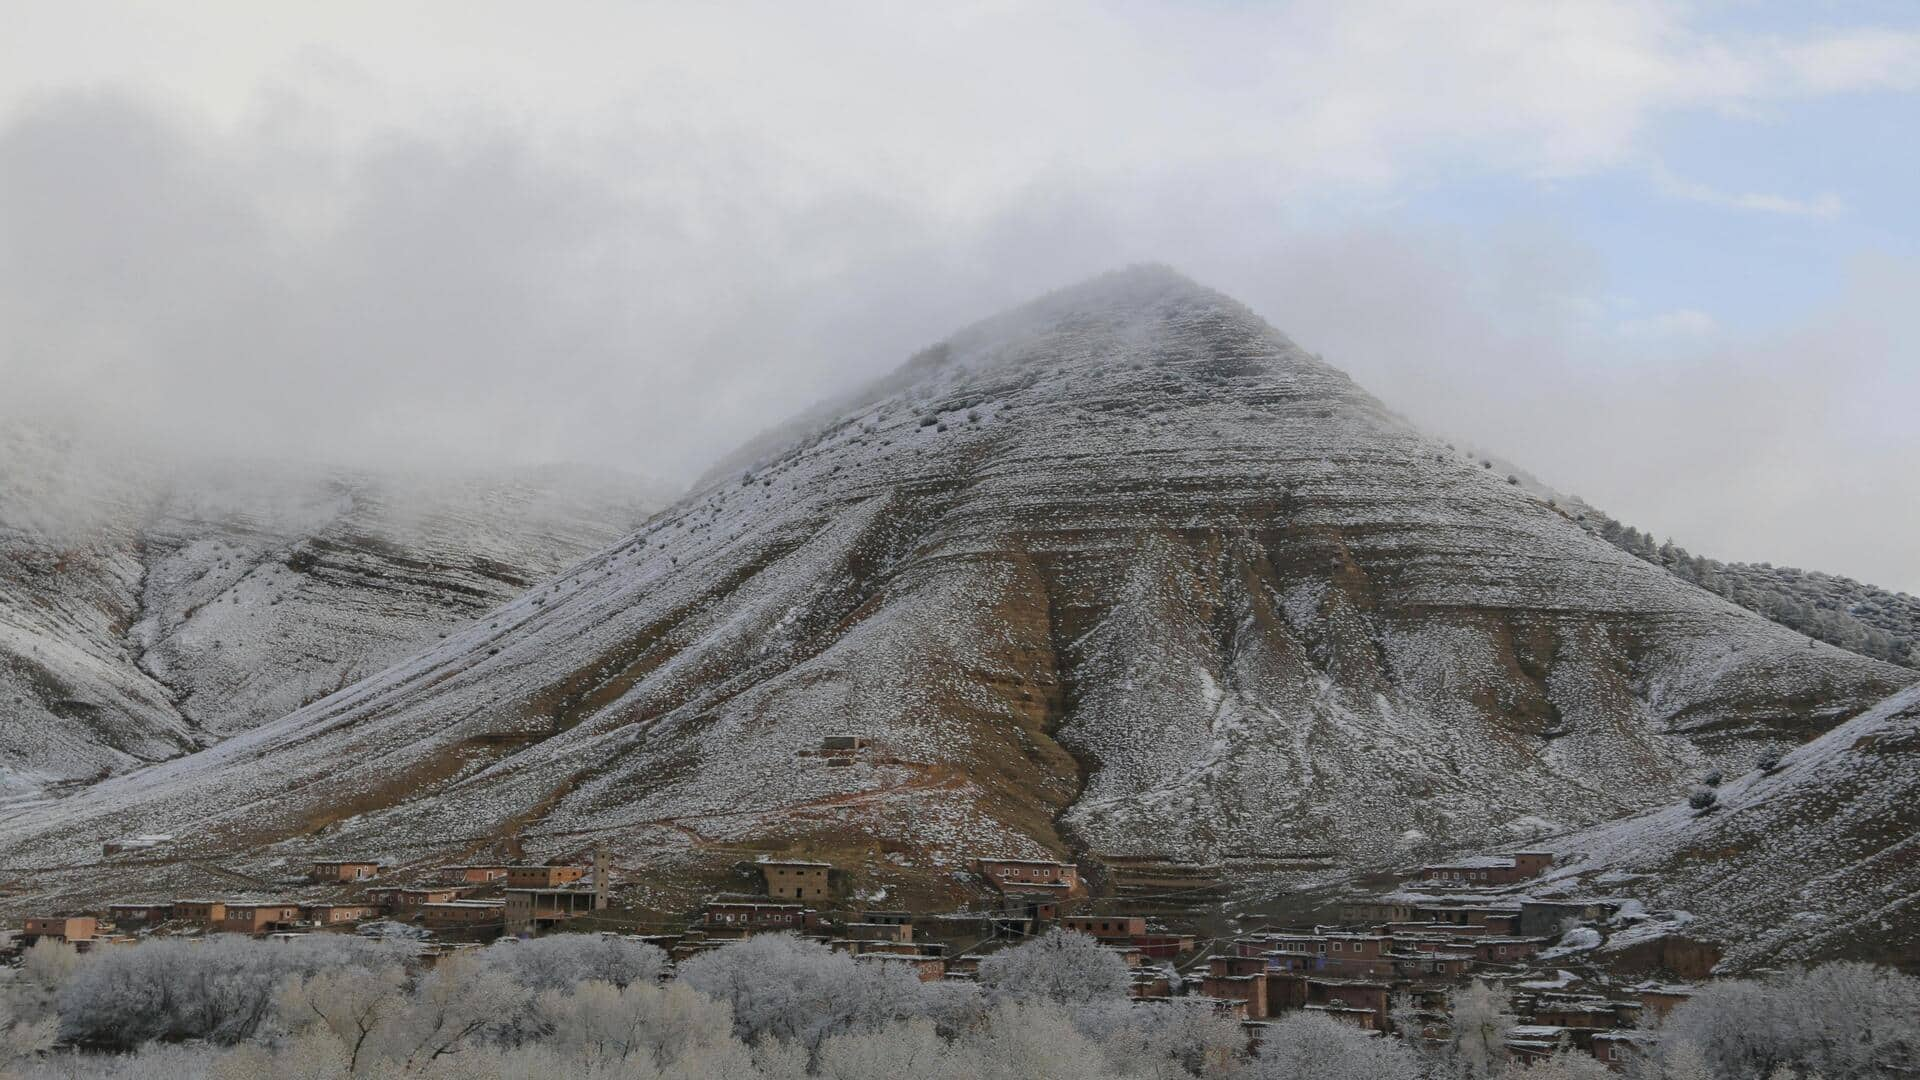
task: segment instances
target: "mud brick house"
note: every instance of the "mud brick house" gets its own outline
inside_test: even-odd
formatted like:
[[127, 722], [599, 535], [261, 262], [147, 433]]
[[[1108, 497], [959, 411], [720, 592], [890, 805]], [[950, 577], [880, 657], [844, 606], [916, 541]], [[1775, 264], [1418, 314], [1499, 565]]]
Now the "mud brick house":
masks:
[[1208, 971], [1202, 982], [1202, 994], [1208, 997], [1241, 1001], [1245, 1003], [1246, 1019], [1261, 1020], [1271, 1015], [1267, 998], [1268, 982], [1266, 964], [1263, 958], [1219, 955], [1209, 958]]
[[427, 904], [445, 903], [464, 898], [471, 889], [463, 886], [399, 887], [391, 890], [368, 891], [369, 901], [386, 906], [395, 911], [406, 911], [416, 909]]
[[798, 903], [772, 903], [726, 900], [715, 900], [706, 904], [700, 924], [707, 933], [716, 935], [745, 936], [758, 932], [781, 931], [809, 932], [817, 929], [819, 922], [817, 912]]
[[440, 872], [444, 879], [464, 884], [485, 884], [505, 880], [511, 867], [504, 865], [483, 865], [475, 864], [441, 867]]
[[913, 939], [913, 928], [911, 924], [893, 923], [852, 922], [844, 925], [841, 936], [848, 940], [868, 942], [888, 942], [911, 943]]
[[1042, 894], [1062, 897], [1084, 895], [1084, 888], [1076, 865], [1052, 861], [1002, 858], [984, 858], [976, 860], [976, 870], [1001, 893], [1007, 895], [1023, 895]]
[[1654, 1037], [1652, 1032], [1636, 1031], [1599, 1032], [1593, 1036], [1591, 1050], [1592, 1056], [1613, 1071], [1625, 1071], [1631, 1064], [1645, 1056]]
[[946, 960], [941, 956], [879, 952], [862, 952], [855, 956], [856, 962], [898, 966], [913, 972], [921, 982], [940, 981], [946, 975]]
[[762, 875], [768, 896], [774, 898], [790, 898], [798, 900], [826, 900], [831, 896], [830, 880], [833, 868], [831, 863], [800, 860], [762, 859], [757, 865]]
[[1356, 898], [1342, 901], [1336, 906], [1337, 918], [1344, 924], [1363, 924], [1414, 921], [1416, 908], [1411, 903], [1385, 900]]
[[222, 901], [208, 900], [176, 900], [171, 907], [171, 918], [176, 921], [192, 923], [203, 926], [214, 927], [223, 922], [226, 914], [226, 903]]
[[501, 929], [506, 900], [471, 900], [461, 899], [421, 904], [418, 909], [419, 922], [428, 929], [487, 931]]
[[260, 903], [227, 903], [219, 928], [222, 932], [260, 935], [294, 926], [301, 921], [301, 907], [297, 904], [276, 901]]
[[173, 905], [169, 903], [125, 903], [109, 905], [108, 918], [117, 929], [128, 929], [149, 927], [169, 920], [172, 916]]
[[1453, 933], [1478, 932], [1510, 935], [1521, 932], [1521, 909], [1517, 906], [1453, 904], [1416, 907], [1416, 919], [1435, 924]]
[[80, 941], [88, 941], [97, 936], [98, 926], [97, 920], [90, 916], [39, 916], [26, 918], [20, 937], [23, 945], [29, 947], [43, 939], [50, 939], [71, 944]]
[[1472, 942], [1473, 957], [1481, 963], [1496, 964], [1514, 964], [1537, 953], [1542, 948], [1542, 939], [1513, 937], [1485, 937]]
[[1536, 851], [1522, 851], [1493, 856], [1477, 857], [1422, 867], [1419, 876], [1423, 883], [1430, 885], [1484, 886], [1513, 884], [1534, 878], [1553, 864], [1552, 852]]
[[1655, 983], [1644, 983], [1632, 988], [1643, 1007], [1643, 1015], [1649, 1020], [1662, 1019], [1668, 1015], [1672, 1009], [1690, 999], [1694, 993], [1691, 987], [1676, 985], [1666, 985]]
[[526, 889], [551, 889], [581, 881], [587, 876], [589, 869], [583, 866], [558, 865], [554, 866], [519, 866], [507, 868], [506, 882], [507, 888]]
[[321, 883], [348, 883], [365, 881], [376, 878], [381, 868], [378, 863], [365, 861], [313, 861], [309, 871], [309, 880]]
[[1551, 1056], [1563, 1046], [1570, 1045], [1570, 1036], [1566, 1029], [1552, 1025], [1529, 1024], [1515, 1026], [1508, 1030], [1505, 1040], [1506, 1049], [1510, 1060], [1528, 1062], [1540, 1060]]
[[1138, 916], [1100, 915], [1076, 915], [1060, 917], [1057, 924], [1065, 929], [1088, 935], [1105, 942], [1122, 942], [1131, 943], [1147, 936], [1146, 919]]
[[[1392, 985], [1386, 981], [1311, 977], [1306, 980], [1307, 1001], [1303, 1008], [1321, 1008], [1340, 1013], [1333, 1018], [1356, 1023], [1368, 1030], [1386, 1030]], [[1358, 1014], [1365, 1013], [1364, 1021]]]
[[553, 888], [508, 888], [504, 895], [506, 929], [510, 933], [551, 928], [561, 922], [598, 910], [605, 905], [592, 889], [557, 887]]
[[1581, 1000], [1544, 1000], [1535, 1004], [1531, 1016], [1535, 1023], [1562, 1027], [1577, 1032], [1581, 1031], [1612, 1030], [1622, 1026], [1629, 1018], [1612, 1002], [1601, 999]]
[[303, 915], [306, 921], [324, 927], [328, 926], [347, 925], [373, 918], [378, 912], [372, 904], [356, 903], [318, 903], [303, 906]]
[[818, 751], [819, 755], [830, 766], [851, 766], [861, 754], [871, 752], [872, 742], [868, 737], [851, 735], [823, 736]]
[[1390, 955], [1394, 939], [1385, 935], [1339, 932], [1324, 934], [1326, 950], [1322, 955], [1325, 970], [1350, 975], [1391, 975], [1394, 970], [1394, 960]]
[[1129, 997], [1134, 1000], [1148, 1000], [1171, 999], [1171, 983], [1166, 971], [1158, 968], [1139, 968], [1131, 974], [1128, 992]]

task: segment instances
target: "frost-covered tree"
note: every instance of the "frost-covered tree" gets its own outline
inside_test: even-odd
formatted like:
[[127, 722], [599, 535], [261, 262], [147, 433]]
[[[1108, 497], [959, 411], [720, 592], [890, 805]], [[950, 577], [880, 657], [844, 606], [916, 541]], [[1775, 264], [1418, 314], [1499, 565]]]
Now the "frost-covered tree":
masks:
[[161, 939], [102, 951], [77, 968], [57, 994], [64, 1039], [97, 1046], [128, 1048], [147, 1042], [203, 1038], [228, 1045], [252, 1036], [272, 1010], [276, 988], [287, 978], [352, 967], [384, 968], [409, 955], [403, 947], [341, 935], [309, 935], [290, 942], [262, 942], [231, 935], [218, 935], [207, 940]]
[[1920, 1074], [1920, 978], [1861, 963], [1833, 963], [1807, 970], [1788, 971], [1764, 980], [1720, 980], [1709, 983], [1668, 1017], [1664, 1053], [1670, 1060], [1677, 1046], [1696, 1048], [1712, 1071], [1721, 1076], [1765, 1076], [1782, 1066], [1831, 1078], [1876, 1078]]
[[547, 990], [538, 997], [534, 1010], [540, 1021], [539, 1037], [558, 1052], [604, 1062], [638, 1063], [669, 1071], [690, 1060], [713, 1060], [725, 1055], [739, 1056], [747, 1050], [733, 1035], [733, 1014], [727, 1005], [680, 983], [662, 987], [650, 982], [635, 982], [623, 987], [597, 981], [581, 983], [567, 992]]
[[39, 1024], [56, 1016], [56, 999], [60, 989], [86, 960], [70, 944], [50, 938], [42, 938], [24, 952], [20, 966], [12, 979], [0, 985], [0, 1005], [5, 1007], [14, 1024]]
[[0, 995], [0, 1075], [7, 1075], [6, 1070], [17, 1063], [34, 1058], [51, 1050], [56, 1042], [58, 1033], [58, 1018], [52, 1015], [43, 1015], [36, 1019], [22, 1018], [6, 995]]
[[694, 957], [680, 965], [679, 978], [689, 986], [732, 1006], [736, 1034], [748, 1044], [767, 1037], [795, 1042], [813, 1054], [830, 1035], [872, 1027], [886, 1021], [926, 1014], [929, 1008], [927, 995], [915, 974], [891, 964], [863, 964], [820, 943], [785, 934], [761, 934]]
[[1069, 1013], [1061, 1008], [1038, 1000], [1022, 1001], [1017, 999], [1004, 1002], [994, 1009], [987, 1027], [963, 1037], [963, 1045], [976, 1054], [976, 1075], [982, 1080], [1115, 1080], [1116, 1074], [1096, 1045], [1076, 1028]]
[[330, 1035], [340, 1048], [340, 1056], [349, 1072], [358, 1069], [363, 1057], [371, 1060], [395, 1035], [394, 1029], [403, 1018], [408, 990], [406, 975], [396, 964], [377, 968], [345, 967], [290, 978], [281, 985], [276, 1007], [284, 1024], [295, 1030], [311, 1029]]
[[1043, 1000], [1067, 1006], [1124, 1000], [1131, 980], [1124, 963], [1116, 953], [1086, 935], [1056, 928], [1040, 938], [995, 953], [981, 960], [977, 979], [992, 999]]
[[1117, 1001], [1081, 1007], [1075, 1014], [1075, 1025], [1099, 1046], [1116, 1072], [1131, 1071], [1162, 1080], [1226, 1074], [1239, 1064], [1247, 1040], [1236, 1021], [1216, 1012], [1208, 1001], [1186, 1000], [1137, 1005]]
[[1607, 1067], [1589, 1054], [1570, 1048], [1564, 1048], [1549, 1057], [1528, 1063], [1509, 1070], [1507, 1074], [1509, 1078], [1519, 1077], [1525, 1080], [1612, 1080], [1615, 1074]]
[[1246, 1080], [1298, 1080], [1307, 1076], [1317, 1080], [1420, 1080], [1424, 1073], [1420, 1058], [1398, 1040], [1380, 1038], [1358, 1028], [1309, 1012], [1293, 1012], [1270, 1025], [1258, 1048], [1256, 1055], [1241, 1074]]
[[1455, 1068], [1471, 1076], [1482, 1077], [1499, 1075], [1506, 1061], [1506, 1036], [1517, 1022], [1505, 994], [1480, 980], [1475, 980], [1466, 988], [1449, 996], [1449, 1006], [1451, 1037], [1447, 1056]]
[[655, 945], [609, 935], [587, 934], [560, 934], [523, 941], [511, 939], [499, 941], [481, 952], [482, 958], [525, 988], [537, 992], [552, 989], [565, 989], [582, 982], [595, 981], [622, 987], [638, 982], [657, 982], [667, 969], [667, 955]]
[[444, 959], [418, 982], [399, 1016], [395, 1016], [386, 1054], [403, 1068], [422, 1068], [483, 1041], [512, 1022], [528, 996], [526, 991], [479, 957], [455, 955]]
[[815, 1075], [832, 1080], [897, 1080], [908, 1076], [921, 1080], [971, 1080], [982, 1068], [977, 1055], [941, 1037], [932, 1022], [921, 1017], [879, 1029], [833, 1036], [822, 1043]]

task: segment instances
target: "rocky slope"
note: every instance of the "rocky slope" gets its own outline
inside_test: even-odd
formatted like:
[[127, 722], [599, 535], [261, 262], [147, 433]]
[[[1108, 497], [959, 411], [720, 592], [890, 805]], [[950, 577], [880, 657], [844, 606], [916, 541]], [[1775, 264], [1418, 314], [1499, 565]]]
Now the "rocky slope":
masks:
[[[1915, 673], [1815, 642], [1685, 583], [1589, 534], [1559, 510], [1419, 432], [1234, 302], [1158, 268], [1101, 277], [961, 332], [843, 405], [832, 422], [684, 500], [631, 537], [399, 666], [212, 749], [113, 781], [0, 826], [0, 863], [61, 867], [59, 889], [93, 889], [119, 871], [98, 861], [98, 841], [128, 831], [195, 831], [181, 849], [257, 864], [323, 849], [422, 863], [494, 844], [552, 855], [604, 839], [637, 879], [710, 883], [749, 850], [805, 850], [860, 867], [865, 886], [925, 896], [952, 887], [953, 872], [978, 853], [1072, 853], [1090, 864], [1135, 858], [1233, 863], [1322, 850], [1349, 864], [1389, 860], [1416, 846], [1599, 822], [1674, 801], [1693, 777], [1814, 738], [1915, 679]], [[833, 767], [814, 753], [828, 734], [866, 735], [876, 746], [852, 765]]]
[[1653, 904], [1686, 910], [1694, 916], [1685, 933], [1725, 945], [1727, 966], [1745, 970], [1763, 962], [1849, 957], [1912, 967], [1920, 964], [1920, 766], [1920, 687], [1911, 687], [1785, 756], [1769, 769], [1754, 768], [1717, 787], [1714, 806], [1703, 812], [1683, 803], [1551, 841], [1566, 862], [1552, 877], [1637, 895]]
[[7, 496], [0, 504], [0, 725], [0, 797], [45, 793], [186, 752], [287, 713], [403, 658], [632, 529], [663, 500], [631, 479], [574, 469], [414, 480], [280, 465], [197, 470], [184, 480], [128, 461], [107, 462], [53, 438], [14, 433], [0, 455]]

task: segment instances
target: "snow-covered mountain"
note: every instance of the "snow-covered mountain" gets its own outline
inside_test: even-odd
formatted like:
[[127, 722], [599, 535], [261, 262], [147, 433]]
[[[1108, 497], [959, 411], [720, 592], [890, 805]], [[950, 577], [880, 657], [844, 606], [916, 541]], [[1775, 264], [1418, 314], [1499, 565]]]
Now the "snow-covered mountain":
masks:
[[183, 474], [101, 454], [40, 432], [15, 431], [0, 458], [0, 673], [0, 797], [45, 793], [189, 751], [294, 710], [403, 658], [634, 528], [665, 501], [656, 488], [621, 476], [574, 468], [408, 478], [286, 465], [199, 467]]
[[1729, 967], [1746, 970], [1760, 963], [1842, 956], [1910, 967], [1920, 961], [1920, 687], [1910, 687], [1764, 768], [1750, 768], [1715, 789], [1715, 802], [1704, 810], [1682, 803], [1552, 840], [1563, 861], [1552, 875], [1634, 894], [1662, 907], [1685, 910], [1695, 917], [1686, 934], [1724, 944]]
[[[867, 886], [925, 898], [952, 887], [952, 872], [979, 854], [1067, 852], [1091, 865], [1131, 858], [1210, 862], [1315, 851], [1355, 864], [1388, 862], [1415, 846], [1606, 821], [1675, 801], [1694, 777], [1813, 739], [1920, 676], [1804, 637], [1688, 584], [1588, 533], [1556, 507], [1423, 434], [1234, 301], [1151, 266], [1108, 275], [964, 330], [836, 409], [831, 419], [686, 498], [637, 533], [398, 666], [208, 750], [108, 782], [0, 825], [0, 863], [65, 867], [57, 887], [77, 893], [112, 880], [97, 844], [128, 831], [180, 832], [180, 851], [257, 864], [321, 848], [422, 864], [508, 839], [531, 854], [574, 852], [599, 839], [658, 884], [712, 882], [747, 850], [803, 850], [860, 869]], [[873, 740], [851, 765], [817, 756], [825, 735]]]

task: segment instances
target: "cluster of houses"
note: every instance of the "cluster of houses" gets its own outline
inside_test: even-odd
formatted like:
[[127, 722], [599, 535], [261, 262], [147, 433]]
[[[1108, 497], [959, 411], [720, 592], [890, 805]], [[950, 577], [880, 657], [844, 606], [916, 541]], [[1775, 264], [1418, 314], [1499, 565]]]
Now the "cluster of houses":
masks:
[[375, 861], [325, 860], [312, 862], [302, 884], [308, 886], [352, 886], [351, 899], [305, 900], [233, 897], [111, 904], [99, 914], [28, 917], [14, 943], [24, 949], [44, 938], [65, 942], [82, 951], [151, 934], [234, 933], [258, 937], [352, 928], [372, 920], [397, 919], [437, 933], [471, 937], [537, 932], [607, 907], [606, 875], [577, 865], [460, 865], [440, 868], [438, 884], [379, 885], [383, 867]]
[[[1571, 926], [1604, 920], [1614, 913], [1609, 901], [1536, 898], [1510, 891], [1551, 866], [1549, 853], [1526, 851], [1424, 867], [1414, 877], [1415, 892], [1351, 900], [1335, 909], [1336, 922], [1296, 927], [1272, 926], [1206, 942], [1091, 898], [1076, 864], [1043, 859], [981, 858], [973, 870], [999, 901], [980, 911], [924, 913], [838, 906], [845, 880], [833, 863], [766, 856], [756, 864], [762, 892], [713, 896], [674, 931], [644, 935], [678, 960], [756, 933], [787, 932], [814, 937], [864, 963], [905, 966], [922, 980], [973, 979], [983, 952], [1055, 927], [1083, 933], [1115, 952], [1132, 974], [1131, 996], [1144, 1001], [1198, 995], [1247, 1024], [1255, 1038], [1268, 1021], [1290, 1010], [1312, 1011], [1366, 1030], [1429, 1039], [1446, 1039], [1449, 995], [1471, 977], [1504, 988], [1521, 1023], [1508, 1035], [1508, 1053], [1520, 1060], [1575, 1047], [1618, 1069], [1632, 1058], [1649, 1020], [1685, 998], [1686, 988], [1650, 984], [1626, 987], [1541, 978], [1536, 959]], [[224, 932], [266, 936], [348, 929], [374, 919], [410, 922], [451, 943], [549, 931], [582, 918], [576, 929], [600, 929], [609, 880], [604, 854], [592, 866], [484, 864], [441, 867], [435, 883], [386, 884], [376, 861], [313, 861], [304, 882], [352, 895], [325, 901], [199, 899], [111, 905], [103, 914], [29, 918], [17, 940], [22, 947], [47, 937], [87, 948], [144, 934]], [[866, 748], [833, 746], [822, 750], [857, 754]]]

